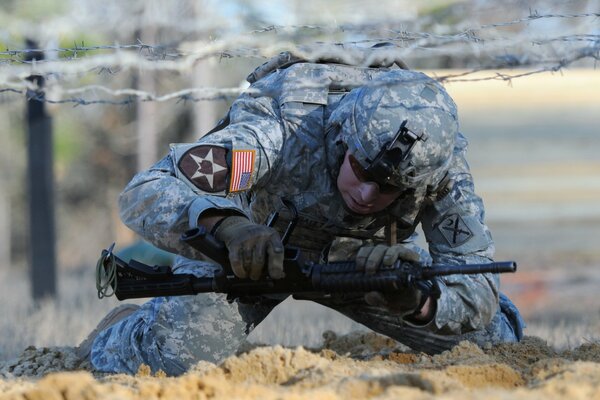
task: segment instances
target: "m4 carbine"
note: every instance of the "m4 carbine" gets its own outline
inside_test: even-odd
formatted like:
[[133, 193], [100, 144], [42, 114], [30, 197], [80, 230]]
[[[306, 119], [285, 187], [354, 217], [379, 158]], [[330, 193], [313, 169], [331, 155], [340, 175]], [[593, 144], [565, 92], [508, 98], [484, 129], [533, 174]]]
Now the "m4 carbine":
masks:
[[169, 266], [150, 266], [134, 260], [126, 262], [112, 253], [113, 245], [109, 249], [103, 250], [97, 266], [97, 288], [99, 298], [114, 295], [120, 300], [149, 297], [191, 295], [208, 292], [226, 293], [229, 299], [250, 296], [273, 294], [315, 294], [321, 296], [338, 293], [379, 291], [385, 293], [396, 292], [407, 286], [416, 285], [439, 276], [459, 274], [500, 273], [516, 271], [516, 262], [510, 261], [463, 265], [436, 265], [427, 267], [399, 260], [390, 267], [382, 267], [373, 274], [368, 275], [357, 269], [353, 261], [320, 264], [304, 260], [299, 249], [289, 246], [285, 246], [284, 261], [285, 278], [275, 280], [265, 276], [258, 280], [242, 279], [235, 276], [231, 269], [226, 248], [206, 231], [204, 226], [190, 230], [183, 235], [181, 240], [217, 262], [223, 268], [213, 277], [198, 277], [191, 274], [174, 274]]

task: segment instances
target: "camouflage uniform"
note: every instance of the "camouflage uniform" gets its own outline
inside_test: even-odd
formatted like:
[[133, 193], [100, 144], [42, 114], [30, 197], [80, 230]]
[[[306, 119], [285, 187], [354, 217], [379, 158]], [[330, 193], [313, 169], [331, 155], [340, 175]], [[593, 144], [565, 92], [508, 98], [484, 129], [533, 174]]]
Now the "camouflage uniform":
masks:
[[[468, 141], [458, 132], [456, 107], [440, 84], [420, 73], [396, 69], [354, 67], [330, 64], [297, 63], [284, 69], [279, 69], [254, 82], [250, 90], [235, 101], [230, 110], [228, 124], [203, 137], [197, 143], [172, 145], [170, 154], [148, 170], [135, 176], [120, 197], [121, 217], [128, 226], [157, 246], [180, 255], [175, 264], [175, 272], [209, 276], [218, 268], [179, 240], [182, 232], [195, 227], [200, 216], [209, 209], [229, 210], [245, 215], [256, 223], [263, 223], [273, 210], [282, 210], [275, 228], [281, 233], [291, 217], [282, 206], [282, 199], [292, 202], [298, 210], [299, 221], [288, 243], [300, 248], [314, 260], [334, 257], [346, 239], [381, 243], [381, 230], [392, 221], [396, 223], [398, 240], [414, 248], [415, 228], [420, 223], [429, 244], [429, 252], [419, 249], [423, 263], [455, 264], [489, 262], [495, 249], [485, 221], [482, 200], [474, 192], [472, 178], [464, 157]], [[440, 185], [428, 185], [401, 196], [384, 211], [371, 215], [357, 215], [348, 210], [336, 188], [336, 177], [346, 149], [339, 144], [339, 131], [335, 129], [346, 96], [352, 96], [361, 85], [391, 85], [398, 85], [420, 103], [405, 103], [407, 111], [419, 106], [426, 113], [428, 108], [442, 107], [446, 120], [414, 121], [454, 132], [454, 150], [442, 172], [449, 171]], [[219, 361], [233, 353], [248, 334], [282, 299], [261, 297], [230, 303], [219, 293], [152, 299], [132, 315], [103, 331], [94, 342], [90, 356], [94, 367], [102, 371], [134, 373], [142, 362], [173, 375], [181, 374], [198, 360]], [[470, 339], [480, 344], [516, 341], [521, 338], [523, 325], [515, 306], [500, 293], [498, 276], [489, 274], [440, 277], [435, 281], [440, 291], [435, 318], [425, 325], [366, 304], [362, 296], [342, 295], [326, 299], [313, 299], [379, 332], [421, 351], [435, 353], [449, 348], [460, 340]]]

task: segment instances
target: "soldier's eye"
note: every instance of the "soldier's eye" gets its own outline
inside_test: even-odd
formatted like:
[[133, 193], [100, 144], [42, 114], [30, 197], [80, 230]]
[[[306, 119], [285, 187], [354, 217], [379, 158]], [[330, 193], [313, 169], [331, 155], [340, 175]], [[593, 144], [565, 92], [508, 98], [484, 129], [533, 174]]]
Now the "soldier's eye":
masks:
[[374, 175], [364, 169], [356, 159], [353, 155], [349, 155], [349, 159], [350, 165], [355, 175], [360, 182], [373, 182], [377, 184], [379, 188], [379, 192], [385, 194], [390, 194], [399, 192], [401, 189], [393, 185], [379, 182]]
[[349, 162], [353, 172], [360, 182], [374, 182], [374, 180], [370, 173], [366, 171], [354, 157], [355, 156], [349, 155]]

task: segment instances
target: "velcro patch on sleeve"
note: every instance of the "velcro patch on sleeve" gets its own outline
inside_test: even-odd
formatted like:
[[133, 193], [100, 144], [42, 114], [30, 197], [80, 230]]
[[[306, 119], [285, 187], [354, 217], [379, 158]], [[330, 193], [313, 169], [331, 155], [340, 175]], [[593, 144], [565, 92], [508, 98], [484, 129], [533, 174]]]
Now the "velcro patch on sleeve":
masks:
[[251, 187], [253, 174], [256, 151], [254, 150], [232, 150], [231, 169], [231, 173], [229, 193], [247, 190]]
[[177, 164], [179, 169], [188, 180], [199, 189], [205, 192], [212, 193], [222, 192], [227, 188], [228, 166], [226, 160], [227, 151], [225, 148], [211, 145], [201, 145], [191, 148], [182, 155]]

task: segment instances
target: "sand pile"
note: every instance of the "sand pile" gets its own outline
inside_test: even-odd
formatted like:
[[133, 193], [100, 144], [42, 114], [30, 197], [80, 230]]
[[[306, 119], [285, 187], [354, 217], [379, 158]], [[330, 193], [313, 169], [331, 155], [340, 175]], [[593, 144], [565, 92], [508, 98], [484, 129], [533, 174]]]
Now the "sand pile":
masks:
[[450, 351], [434, 356], [413, 353], [393, 340], [371, 333], [354, 333], [339, 337], [331, 332], [325, 332], [323, 345], [320, 349], [286, 348], [279, 346], [251, 346], [247, 351], [227, 359], [219, 365], [202, 362], [180, 378], [167, 377], [160, 371], [154, 373], [143, 365], [135, 376], [95, 374], [77, 360], [71, 348], [27, 349], [20, 358], [0, 366], [0, 399], [164, 399], [295, 399], [299, 398], [322, 399], [425, 399], [440, 398], [449, 399], [494, 398], [529, 399], [585, 399], [600, 398], [600, 344], [590, 343], [569, 351], [557, 352], [538, 338], [528, 337], [520, 344], [506, 344], [483, 350], [471, 343], [463, 342]]

